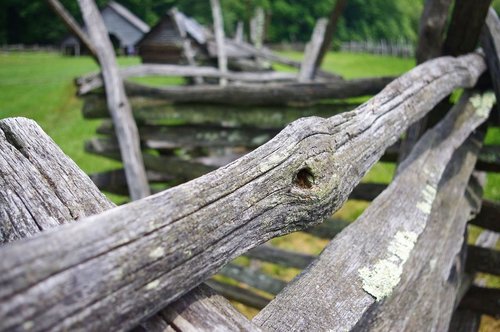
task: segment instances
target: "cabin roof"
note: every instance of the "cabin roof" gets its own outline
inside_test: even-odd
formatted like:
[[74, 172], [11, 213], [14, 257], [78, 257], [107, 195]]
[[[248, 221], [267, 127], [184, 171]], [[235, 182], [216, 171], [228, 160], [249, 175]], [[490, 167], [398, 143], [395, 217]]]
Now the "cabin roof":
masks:
[[109, 7], [126, 20], [137, 28], [144, 33], [145, 33], [149, 32], [150, 28], [147, 24], [122, 5], [114, 1], [110, 1], [107, 5], [107, 7]]
[[194, 19], [185, 15], [181, 12], [175, 10], [174, 14], [178, 24], [181, 24], [188, 35], [197, 41], [201, 45], [205, 44], [207, 40], [207, 35], [210, 31], [200, 24]]

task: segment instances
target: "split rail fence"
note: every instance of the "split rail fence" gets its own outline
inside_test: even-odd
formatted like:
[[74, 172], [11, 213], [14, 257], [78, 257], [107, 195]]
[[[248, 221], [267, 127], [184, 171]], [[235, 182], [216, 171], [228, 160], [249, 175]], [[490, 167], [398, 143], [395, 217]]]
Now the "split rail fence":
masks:
[[[402, 330], [475, 330], [481, 314], [499, 315], [500, 292], [474, 283], [476, 271], [499, 275], [499, 253], [493, 248], [498, 240], [500, 204], [482, 199], [486, 171], [499, 171], [498, 147], [482, 145], [487, 125], [497, 125], [494, 92], [484, 91], [484, 85], [499, 93], [500, 22], [488, 3], [475, 7], [473, 20], [468, 3], [457, 0], [445, 44], [452, 51], [455, 29], [467, 28], [477, 32], [472, 48], [428, 60], [385, 86], [375, 96], [352, 111], [319, 104], [308, 108], [288, 108], [284, 111], [250, 101], [284, 95], [287, 103], [371, 93], [348, 81], [294, 84], [270, 88], [269, 97], [259, 87], [244, 109], [209, 105], [214, 95], [229, 94], [245, 100], [237, 85], [205, 87], [151, 89], [131, 98], [133, 115], [138, 124], [145, 169], [150, 182], [178, 184], [172, 188], [118, 207], [105, 198], [93, 183], [32, 120], [17, 118], [0, 120], [0, 243], [0, 331], [87, 330], [181, 331]], [[400, 164], [391, 184], [360, 183], [367, 171], [379, 160], [397, 161], [399, 150], [407, 147], [409, 142], [398, 143], [408, 127], [439, 111], [443, 100], [459, 88], [464, 90], [460, 98], [440, 120], [418, 138]], [[299, 230], [330, 241], [319, 257], [287, 251], [264, 244], [270, 239]], [[231, 263], [238, 255], [304, 270], [288, 284], [263, 272]], [[98, 131], [108, 137], [88, 141], [87, 150], [115, 159], [121, 158], [111, 122], [105, 121]], [[372, 203], [355, 222], [330, 218], [348, 199], [368, 200]], [[91, 176], [102, 189], [126, 194], [124, 170]], [[107, 117], [105, 101], [99, 94], [87, 97], [84, 113], [87, 117]], [[246, 319], [212, 289], [243, 303], [263, 310], [252, 320]], [[261, 291], [257, 292], [208, 280], [217, 272]], [[473, 246], [466, 242], [467, 224], [485, 228]], [[187, 100], [195, 94], [205, 106], [169, 106], [174, 95], [179, 103]], [[433, 1], [426, 2], [427, 19], [431, 19]], [[473, 52], [481, 31], [481, 51]], [[492, 84], [482, 84], [480, 78], [490, 75]], [[126, 84], [127, 95], [137, 90]], [[347, 83], [357, 92], [345, 92]], [[276, 296], [271, 302], [262, 292]], [[300, 88], [308, 97], [296, 96]]]

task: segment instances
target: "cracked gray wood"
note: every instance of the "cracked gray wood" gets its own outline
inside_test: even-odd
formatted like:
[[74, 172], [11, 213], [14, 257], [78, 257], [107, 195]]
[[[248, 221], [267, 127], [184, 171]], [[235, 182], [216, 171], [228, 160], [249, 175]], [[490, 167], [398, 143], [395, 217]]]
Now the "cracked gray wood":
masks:
[[465, 264], [457, 254], [467, 245], [464, 236], [468, 219], [480, 209], [481, 197], [469, 197], [465, 192], [467, 182], [474, 167], [475, 160], [482, 140], [482, 135], [475, 136], [458, 149], [447, 168], [439, 187], [436, 201], [429, 224], [419, 238], [412, 255], [407, 262], [407, 270], [391, 297], [369, 312], [365, 314], [363, 320], [355, 328], [378, 331], [397, 330], [445, 331], [450, 323], [460, 291], [460, 277], [465, 271]]
[[[0, 196], [0, 245], [19, 240], [62, 224], [82, 220], [87, 216], [93, 215], [114, 207], [113, 203], [106, 199], [72, 160], [67, 157], [35, 122], [23, 118], [0, 120], [0, 174], [1, 191]], [[205, 286], [201, 286], [185, 295], [179, 300], [162, 311], [163, 315], [175, 316], [172, 322], [183, 321], [183, 331], [204, 330], [209, 331], [215, 326], [222, 330], [231, 331], [237, 326], [240, 330], [251, 331], [259, 330], [231, 306], [227, 300], [216, 295]], [[144, 328], [149, 332], [153, 324], [161, 319], [157, 316], [143, 323]], [[20, 328], [31, 325], [28, 319]], [[38, 326], [31, 326], [32, 331], [38, 330]], [[1, 323], [0, 330], [4, 330]]]
[[253, 324], [241, 315], [235, 308], [230, 305], [226, 299], [216, 293], [206, 285], [201, 285], [196, 288], [196, 292], [192, 291], [190, 296], [184, 296], [168, 307], [160, 312], [160, 316], [164, 318], [177, 331], [187, 332], [210, 331], [232, 332], [233, 331], [262, 331], [257, 326]]
[[102, 70], [105, 86], [107, 105], [113, 121], [118, 139], [125, 170], [130, 193], [133, 200], [145, 197], [150, 194], [141, 153], [140, 152], [139, 137], [137, 127], [133, 117], [131, 108], [125, 93], [123, 82], [119, 74], [113, 47], [109, 38], [108, 33], [96, 4], [93, 0], [79, 0], [78, 2], [91, 40], [96, 51], [99, 62]]
[[43, 134], [39, 126], [32, 121], [20, 118], [0, 120], [0, 171], [1, 175], [0, 180], [0, 245], [24, 238], [30, 237], [39, 232], [71, 221], [78, 220], [101, 212], [114, 206], [95, 187], [89, 177], [82, 172], [75, 163], [70, 160], [64, 154], [49, 137]]
[[[377, 197], [358, 220], [333, 239], [316, 261], [304, 272], [287, 286], [272, 302], [252, 320], [265, 329], [282, 331], [299, 330], [319, 330], [330, 329], [342, 331], [365, 327], [364, 322], [374, 312], [383, 306], [399, 305], [395, 298], [401, 299], [408, 281], [415, 277], [410, 270], [428, 266], [428, 259], [419, 260], [418, 256], [424, 252], [419, 248], [428, 242], [422, 240], [426, 237], [425, 230], [433, 219], [435, 213], [443, 212], [448, 213], [445, 208], [438, 210], [443, 198], [437, 190], [447, 165], [456, 149], [460, 146], [473, 130], [486, 120], [494, 100], [492, 93], [485, 96], [476, 95], [469, 101], [467, 92], [461, 100], [440, 124], [423, 136], [410, 155], [400, 166], [402, 170], [384, 192]], [[391, 328], [398, 330], [405, 330], [404, 324], [411, 319], [393, 320], [376, 316], [381, 320], [373, 320], [373, 324], [394, 324]], [[474, 154], [469, 154], [467, 165], [471, 173], [475, 161]], [[454, 192], [464, 193], [453, 187], [453, 181], [449, 181]], [[390, 315], [395, 312], [389, 309], [382, 312]], [[409, 301], [412, 310], [415, 303]], [[467, 149], [461, 157], [467, 156]], [[405, 313], [399, 317], [409, 317]], [[426, 321], [425, 315], [421, 320]]]
[[[485, 69], [484, 58], [477, 53], [456, 58], [443, 57], [419, 66], [392, 82], [379, 94], [355, 110], [326, 119], [315, 117], [296, 120], [269, 142], [234, 162], [202, 177], [155, 195], [115, 208], [72, 225], [64, 225], [52, 231], [36, 235], [22, 243], [14, 243], [2, 248], [0, 266], [0, 328], [5, 329], [20, 329], [27, 320], [39, 329], [75, 329], [85, 320], [87, 329], [97, 330], [112, 326], [117, 329], [129, 328], [158, 311], [201, 283], [234, 258], [269, 239], [316, 224], [341, 206], [366, 172], [413, 122], [421, 118], [445, 96], [460, 87], [472, 87]], [[107, 314], [95, 320], [97, 314], [103, 312]], [[473, 123], [474, 115], [466, 124]], [[341, 235], [353, 228], [349, 226]]]

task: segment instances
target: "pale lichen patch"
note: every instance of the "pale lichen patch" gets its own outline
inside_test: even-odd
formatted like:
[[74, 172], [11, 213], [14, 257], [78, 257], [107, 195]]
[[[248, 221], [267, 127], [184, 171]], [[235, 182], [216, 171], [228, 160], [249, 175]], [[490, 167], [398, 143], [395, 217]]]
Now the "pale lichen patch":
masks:
[[155, 259], [159, 258], [163, 256], [164, 256], [165, 252], [163, 248], [161, 247], [157, 247], [150, 252], [149, 257]]
[[476, 114], [484, 118], [488, 117], [491, 109], [496, 100], [495, 94], [492, 92], [487, 92], [481, 95], [479, 94], [475, 94], [472, 98], [471, 96], [470, 101], [473, 106], [476, 110]]
[[432, 207], [433, 202], [436, 196], [437, 191], [436, 190], [433, 186], [428, 184], [425, 187], [422, 191], [422, 200], [417, 203], [416, 207], [420, 210], [426, 214], [430, 214]]
[[33, 328], [34, 324], [32, 321], [26, 321], [23, 325], [23, 329], [26, 330], [31, 330]]
[[416, 242], [418, 235], [412, 232], [398, 232], [395, 236], [394, 240], [390, 244], [388, 249], [391, 254], [395, 255], [401, 259], [401, 260], [406, 261], [408, 258]]
[[145, 288], [146, 290], [150, 290], [156, 288], [159, 284], [160, 283], [159, 280], [155, 280], [151, 282], [146, 285]]
[[398, 232], [390, 243], [388, 249], [389, 254], [387, 258], [380, 260], [371, 267], [364, 267], [359, 270], [359, 275], [362, 280], [364, 290], [368, 293], [373, 296], [379, 301], [390, 295], [399, 282], [402, 274], [404, 264], [409, 257], [418, 237], [417, 233], [402, 231], [404, 232]]
[[374, 297], [379, 301], [391, 294], [392, 290], [400, 281], [401, 267], [397, 264], [385, 259], [379, 261], [371, 268], [363, 268], [359, 270], [359, 274], [363, 281], [363, 289]]

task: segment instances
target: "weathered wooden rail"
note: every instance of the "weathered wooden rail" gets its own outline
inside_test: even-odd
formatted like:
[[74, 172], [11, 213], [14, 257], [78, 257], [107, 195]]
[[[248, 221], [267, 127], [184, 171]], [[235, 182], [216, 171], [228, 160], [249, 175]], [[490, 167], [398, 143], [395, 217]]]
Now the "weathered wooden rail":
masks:
[[[0, 329], [103, 329], [107, 328], [126, 329], [139, 324], [182, 296], [196, 296], [188, 292], [216, 272], [232, 259], [271, 238], [314, 225], [340, 207], [366, 172], [399, 137], [405, 129], [456, 88], [473, 86], [486, 67], [481, 54], [470, 54], [459, 58], [440, 58], [419, 66], [390, 84], [378, 95], [355, 110], [325, 119], [313, 117], [295, 121], [267, 143], [232, 163], [197, 179], [144, 199], [92, 216], [88, 213], [78, 213], [79, 205], [65, 199], [66, 195], [87, 195], [65, 190], [65, 177], [70, 181], [77, 175], [60, 176], [61, 171], [43, 159], [46, 155], [61, 155], [39, 130], [21, 120], [2, 121], [2, 171], [7, 195], [2, 195], [7, 226], [2, 226], [2, 239], [13, 240], [30, 235], [41, 229], [84, 217], [80, 222], [55, 229], [3, 247], [0, 268]], [[340, 317], [335, 323], [339, 328], [361, 326], [365, 311], [380, 307], [376, 300], [402, 295], [409, 284], [398, 282], [413, 275], [404, 263], [414, 255], [431, 254], [427, 249], [413, 249], [424, 235], [434, 213], [455, 213], [442, 220], [467, 215], [438, 207], [455, 194], [458, 199], [463, 193], [479, 150], [479, 143], [465, 145], [461, 153], [455, 151], [477, 127], [487, 119], [494, 98], [490, 94], [480, 95], [466, 92], [451, 114], [432, 131], [426, 134], [403, 165], [401, 173], [353, 226], [346, 229], [327, 247], [346, 246], [341, 250], [327, 249], [312, 267], [273, 301], [256, 319], [255, 323], [266, 328], [318, 327]], [[318, 307], [306, 299], [315, 294], [315, 272], [323, 275], [322, 262], [338, 263], [338, 270], [354, 281], [345, 288], [344, 306], [332, 305]], [[286, 310], [274, 315], [274, 308], [287, 309], [279, 304], [281, 300], [298, 302], [286, 294], [295, 294], [304, 300], [296, 308], [307, 306], [302, 313]], [[377, 280], [378, 258], [394, 263], [394, 274], [382, 280]], [[301, 318], [310, 310], [328, 313], [329, 318], [316, 322]], [[36, 231], [19, 231], [16, 219], [33, 226]], [[284, 286], [267, 279], [268, 286], [275, 293]], [[294, 256], [293, 265], [304, 269], [312, 258], [306, 258], [302, 265]], [[43, 210], [25, 203], [37, 196]], [[461, 181], [443, 181], [459, 171]], [[44, 183], [55, 192], [52, 196], [37, 183]], [[445, 172], [448, 164], [459, 165], [458, 170]], [[348, 320], [344, 314], [332, 314], [343, 308], [350, 312]], [[352, 247], [353, 236], [366, 243]], [[340, 257], [326, 260], [321, 258], [331, 252]], [[236, 275], [228, 266], [222, 270], [224, 274]], [[450, 246], [461, 248], [460, 241], [450, 241]], [[109, 203], [102, 203], [98, 210], [110, 208]], [[7, 200], [14, 191], [19, 199]], [[391, 251], [396, 244], [403, 251]], [[379, 226], [375, 221], [391, 221]], [[294, 318], [302, 322], [295, 326]]]

